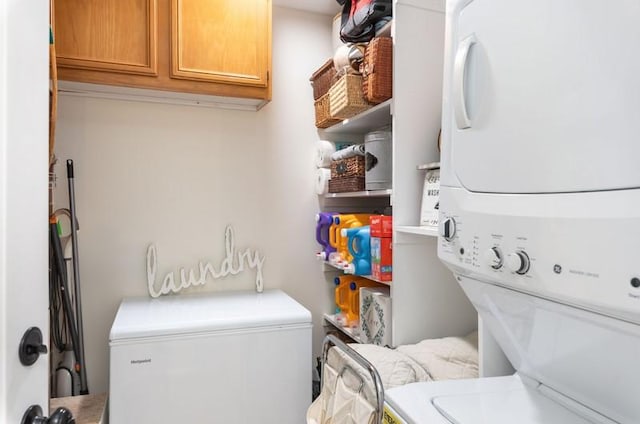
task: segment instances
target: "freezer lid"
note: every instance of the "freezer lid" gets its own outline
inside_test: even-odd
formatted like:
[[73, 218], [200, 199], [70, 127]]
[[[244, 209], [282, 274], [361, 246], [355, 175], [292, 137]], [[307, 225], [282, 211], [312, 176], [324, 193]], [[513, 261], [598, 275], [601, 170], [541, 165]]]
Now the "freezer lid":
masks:
[[265, 290], [262, 294], [251, 291], [220, 292], [169, 296], [154, 299], [146, 297], [126, 298], [121, 303], [110, 332], [110, 342], [146, 337], [188, 334], [250, 328], [258, 328], [294, 325], [311, 325], [311, 313], [296, 301], [280, 290]]

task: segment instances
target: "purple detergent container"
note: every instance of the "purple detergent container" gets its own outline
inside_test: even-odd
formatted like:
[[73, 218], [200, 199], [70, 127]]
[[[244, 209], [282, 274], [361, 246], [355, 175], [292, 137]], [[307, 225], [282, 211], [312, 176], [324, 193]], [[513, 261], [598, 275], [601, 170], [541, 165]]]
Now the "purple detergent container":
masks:
[[347, 264], [343, 270], [347, 273], [357, 275], [371, 275], [371, 261], [370, 238], [370, 226], [363, 226], [361, 227], [351, 228], [342, 230], [342, 236], [348, 238], [347, 246], [350, 254], [353, 256], [353, 260], [351, 264]]
[[328, 260], [331, 253], [336, 252], [336, 249], [330, 245], [329, 238], [329, 233], [331, 225], [333, 225], [333, 219], [336, 214], [332, 212], [323, 212], [316, 214], [316, 240], [321, 246], [321, 251], [317, 255], [318, 259], [325, 261]]

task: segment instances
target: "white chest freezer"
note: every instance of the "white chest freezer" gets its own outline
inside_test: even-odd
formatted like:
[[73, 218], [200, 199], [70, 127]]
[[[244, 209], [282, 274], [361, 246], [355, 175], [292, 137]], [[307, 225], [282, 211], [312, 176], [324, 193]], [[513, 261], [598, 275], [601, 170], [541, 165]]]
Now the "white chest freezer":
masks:
[[261, 423], [297, 424], [304, 422], [306, 410], [311, 401], [312, 351], [311, 353], [311, 313], [281, 290], [260, 292], [228, 292], [173, 296], [158, 298], [125, 298], [118, 311], [110, 333], [110, 420], [111, 424], [218, 423], [240, 424]]

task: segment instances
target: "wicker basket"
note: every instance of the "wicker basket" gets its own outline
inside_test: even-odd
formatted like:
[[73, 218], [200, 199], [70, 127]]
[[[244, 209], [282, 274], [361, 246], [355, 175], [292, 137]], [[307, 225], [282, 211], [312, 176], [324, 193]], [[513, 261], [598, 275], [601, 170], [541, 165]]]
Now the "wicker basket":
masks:
[[377, 104], [389, 99], [392, 97], [392, 66], [393, 54], [392, 47], [393, 43], [391, 37], [378, 37], [371, 40], [366, 49], [364, 59], [361, 67], [361, 71], [363, 76], [363, 91], [365, 99], [372, 103]]
[[332, 118], [341, 119], [347, 119], [372, 107], [363, 97], [362, 86], [362, 77], [359, 75], [345, 74], [329, 89], [330, 107], [330, 114]]
[[342, 121], [339, 119], [335, 119], [330, 116], [329, 99], [329, 94], [327, 93], [319, 99], [314, 102], [315, 110], [316, 127], [321, 128], [327, 128]]
[[365, 188], [365, 181], [364, 177], [351, 176], [351, 177], [330, 178], [329, 183], [329, 187], [328, 189], [329, 193], [337, 193], [348, 192], [363, 191]]
[[330, 88], [337, 80], [336, 74], [337, 74], [333, 64], [333, 59], [330, 59], [323, 64], [321, 68], [314, 72], [310, 79], [313, 90], [314, 100], [317, 100], [327, 93]]
[[331, 179], [338, 178], [352, 177], [354, 176], [361, 177], [365, 176], [365, 156], [354, 156], [348, 158], [336, 161], [332, 161], [331, 166]]

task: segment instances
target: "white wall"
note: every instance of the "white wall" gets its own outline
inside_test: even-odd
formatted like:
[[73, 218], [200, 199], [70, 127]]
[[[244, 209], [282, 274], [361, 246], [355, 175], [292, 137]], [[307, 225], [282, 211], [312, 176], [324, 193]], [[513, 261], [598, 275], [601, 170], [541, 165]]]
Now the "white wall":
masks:
[[[331, 17], [275, 7], [273, 16], [273, 101], [258, 112], [247, 112], [112, 100], [66, 97], [60, 98], [56, 153], [59, 159], [56, 198], [57, 207], [68, 207], [64, 160], [71, 158], [75, 163], [76, 206], [80, 225], [79, 239], [86, 356], [90, 391], [95, 393], [108, 390], [108, 338], [110, 327], [120, 301], [127, 296], [146, 296], [145, 252], [149, 243], [155, 242], [158, 250], [158, 272], [163, 275], [182, 266], [189, 267], [204, 259], [218, 264], [224, 254], [224, 227], [231, 223], [236, 231], [236, 247], [257, 249], [266, 256], [264, 270], [265, 288], [281, 288], [312, 311], [314, 318], [314, 350], [318, 352], [322, 336], [321, 317], [331, 306], [326, 304], [330, 290], [313, 255], [317, 248], [313, 236], [318, 200], [313, 190], [315, 174], [313, 165], [314, 145], [317, 135], [314, 125], [313, 97], [307, 78], [331, 55]], [[236, 276], [207, 283], [203, 290], [254, 289], [255, 273], [248, 271]]]

